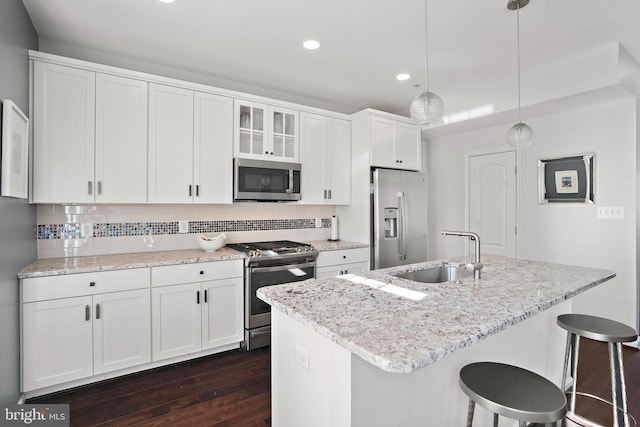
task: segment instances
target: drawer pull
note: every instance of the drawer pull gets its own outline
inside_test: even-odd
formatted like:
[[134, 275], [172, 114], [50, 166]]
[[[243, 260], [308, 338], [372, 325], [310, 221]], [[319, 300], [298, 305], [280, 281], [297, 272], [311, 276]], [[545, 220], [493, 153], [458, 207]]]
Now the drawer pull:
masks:
[[90, 321], [91, 317], [90, 312], [90, 307], [91, 306], [87, 305], [85, 307], [85, 319], [86, 321]]
[[95, 287], [96, 284], [97, 283], [93, 281], [89, 283], [90, 288], [91, 287]]
[[204, 275], [204, 271], [201, 270], [199, 273], [200, 275]]

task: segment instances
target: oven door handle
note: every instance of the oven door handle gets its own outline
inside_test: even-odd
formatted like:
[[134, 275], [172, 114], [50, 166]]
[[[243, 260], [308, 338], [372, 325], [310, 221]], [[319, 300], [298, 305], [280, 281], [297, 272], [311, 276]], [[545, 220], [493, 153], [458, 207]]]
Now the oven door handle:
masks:
[[267, 330], [267, 328], [259, 328], [262, 330], [255, 332], [257, 331], [253, 331], [253, 330], [249, 332], [252, 339], [258, 336], [263, 335], [271, 334], [271, 329], [269, 326]]
[[292, 269], [301, 269], [311, 267], [315, 267], [316, 263], [314, 262], [307, 263], [295, 264], [287, 265], [283, 265], [271, 267], [254, 267], [250, 268], [250, 272], [253, 273], [274, 272], [279, 271], [284, 271]]

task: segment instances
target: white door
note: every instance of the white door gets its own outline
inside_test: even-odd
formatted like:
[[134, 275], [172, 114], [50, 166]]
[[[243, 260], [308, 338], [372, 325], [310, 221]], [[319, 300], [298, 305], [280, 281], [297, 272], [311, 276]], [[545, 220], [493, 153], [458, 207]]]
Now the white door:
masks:
[[22, 391], [29, 391], [65, 382], [93, 376], [92, 335], [92, 296], [85, 296], [36, 302], [23, 304], [23, 373], [22, 377], [23, 387]]
[[194, 186], [194, 203], [200, 203], [219, 204], [232, 203], [233, 151], [233, 99], [216, 95], [196, 92], [194, 96]]
[[327, 134], [326, 117], [319, 115], [308, 113], [301, 113], [300, 117], [301, 147], [300, 151], [301, 155], [302, 171], [301, 183], [302, 189], [302, 202], [322, 204], [326, 203], [326, 166], [325, 149], [327, 141]]
[[104, 74], [96, 74], [96, 114], [95, 193], [95, 202], [108, 203], [147, 203], [147, 117], [148, 95], [147, 82]]
[[516, 151], [471, 156], [469, 158], [469, 180], [467, 184], [468, 193], [469, 223], [469, 231], [475, 232], [479, 235], [481, 243], [481, 253], [500, 255], [515, 258], [517, 254], [517, 232], [516, 228], [517, 200]]
[[229, 344], [238, 343], [244, 339], [243, 318], [243, 278], [234, 278], [203, 282], [202, 337], [202, 350]]
[[415, 125], [411, 125], [397, 122], [395, 132], [395, 155], [397, 163], [397, 167], [401, 169], [412, 170], [421, 170], [421, 134], [420, 129]]
[[201, 351], [201, 306], [200, 283], [189, 283], [152, 288], [152, 351], [154, 361]]
[[38, 203], [94, 203], [94, 143], [95, 121], [95, 73], [83, 70], [48, 63], [34, 62], [33, 91], [34, 96], [32, 117], [33, 129], [33, 202]]
[[150, 289], [133, 290], [96, 295], [93, 300], [94, 318], [94, 374], [98, 374], [150, 362], [151, 356]]
[[326, 162], [326, 178], [327, 188], [331, 191], [328, 203], [337, 205], [341, 204], [346, 205], [350, 204], [351, 200], [351, 130], [350, 123], [345, 120], [330, 118], [327, 121]]
[[151, 83], [149, 87], [149, 120], [148, 199], [148, 203], [192, 203], [193, 195], [195, 191], [193, 187], [193, 135], [194, 125], [193, 120], [194, 96], [193, 91]]

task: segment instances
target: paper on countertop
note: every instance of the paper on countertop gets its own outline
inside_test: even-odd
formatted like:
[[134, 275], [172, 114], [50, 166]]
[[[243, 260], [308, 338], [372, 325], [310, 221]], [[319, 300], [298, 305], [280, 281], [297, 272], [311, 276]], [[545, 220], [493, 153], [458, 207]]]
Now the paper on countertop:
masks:
[[425, 293], [415, 291], [375, 280], [352, 274], [347, 274], [336, 276], [339, 278], [347, 280], [352, 282], [361, 284], [393, 294], [398, 296], [417, 301], [421, 300], [427, 296]]
[[288, 271], [298, 277], [307, 275], [307, 273], [301, 269], [297, 268], [291, 268], [293, 269], [288, 269]]

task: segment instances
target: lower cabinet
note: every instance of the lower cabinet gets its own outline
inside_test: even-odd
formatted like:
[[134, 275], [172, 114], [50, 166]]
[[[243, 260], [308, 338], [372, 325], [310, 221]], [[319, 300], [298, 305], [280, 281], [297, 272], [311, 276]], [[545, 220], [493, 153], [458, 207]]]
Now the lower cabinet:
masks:
[[317, 260], [316, 275], [316, 279], [321, 279], [346, 274], [361, 274], [368, 270], [368, 266], [369, 248], [355, 248], [349, 249], [330, 251], [324, 251], [320, 252]]
[[[150, 295], [148, 269], [103, 273], [92, 273], [23, 280], [22, 331], [22, 380], [24, 392], [151, 362]], [[84, 293], [89, 295], [69, 297], [74, 293]], [[142, 289], [118, 290], [138, 287]], [[114, 288], [114, 292], [106, 292]]]
[[243, 261], [238, 259], [212, 262], [29, 278], [21, 280], [21, 391], [30, 397], [195, 357], [238, 347], [243, 340]]
[[240, 343], [243, 339], [243, 269], [241, 260], [185, 265], [156, 267], [152, 268], [152, 313], [153, 347], [152, 356], [154, 361], [194, 353], [221, 346]]

